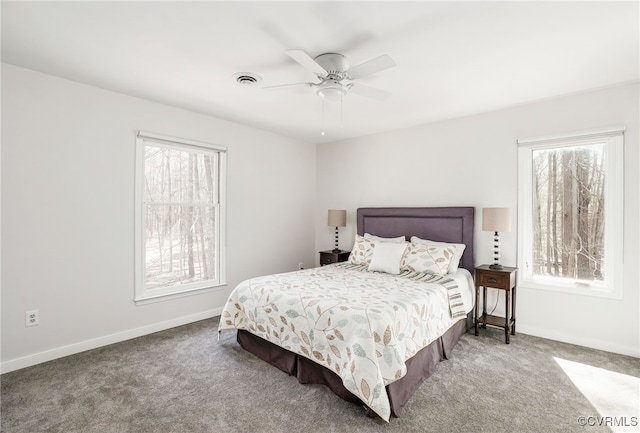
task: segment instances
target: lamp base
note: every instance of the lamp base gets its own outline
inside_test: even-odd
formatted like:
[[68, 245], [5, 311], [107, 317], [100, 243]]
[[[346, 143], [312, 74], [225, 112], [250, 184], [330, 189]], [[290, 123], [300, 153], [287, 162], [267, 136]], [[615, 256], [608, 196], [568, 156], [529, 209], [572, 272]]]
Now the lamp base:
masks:
[[502, 265], [497, 263], [495, 263], [489, 266], [490, 269], [498, 270], [502, 270], [504, 269]]
[[335, 248], [331, 251], [334, 253], [338, 253], [341, 252], [341, 249], [337, 248]]

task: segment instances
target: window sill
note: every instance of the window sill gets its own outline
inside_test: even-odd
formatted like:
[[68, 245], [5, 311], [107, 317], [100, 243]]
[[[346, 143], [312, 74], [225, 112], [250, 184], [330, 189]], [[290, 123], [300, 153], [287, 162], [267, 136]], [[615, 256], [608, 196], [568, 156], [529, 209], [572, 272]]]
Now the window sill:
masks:
[[205, 288], [188, 289], [180, 292], [156, 295], [151, 295], [134, 299], [134, 301], [137, 306], [166, 301], [182, 298], [190, 296], [204, 294], [222, 290], [226, 287], [226, 283], [221, 283], [214, 286], [210, 286]]
[[539, 279], [523, 279], [518, 284], [518, 288], [548, 291], [552, 292], [593, 297], [622, 300], [622, 287], [617, 290], [608, 288], [604, 285], [589, 284], [572, 281], [560, 281], [553, 279], [549, 280]]

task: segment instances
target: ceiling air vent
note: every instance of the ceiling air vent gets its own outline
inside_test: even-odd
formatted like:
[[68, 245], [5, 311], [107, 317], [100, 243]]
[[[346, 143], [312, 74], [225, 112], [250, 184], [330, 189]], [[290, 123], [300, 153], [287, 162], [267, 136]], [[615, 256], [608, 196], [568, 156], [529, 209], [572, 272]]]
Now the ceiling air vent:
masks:
[[237, 83], [244, 86], [254, 86], [262, 81], [261, 77], [252, 73], [243, 72], [234, 74], [234, 78]]

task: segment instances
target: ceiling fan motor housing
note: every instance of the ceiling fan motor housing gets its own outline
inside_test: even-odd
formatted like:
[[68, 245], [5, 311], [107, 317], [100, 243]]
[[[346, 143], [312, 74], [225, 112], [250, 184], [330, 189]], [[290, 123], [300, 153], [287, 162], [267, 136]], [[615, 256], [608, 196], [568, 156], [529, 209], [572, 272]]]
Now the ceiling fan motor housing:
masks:
[[341, 54], [337, 53], [326, 53], [318, 55], [314, 58], [315, 62], [321, 66], [327, 71], [329, 75], [335, 75], [341, 78], [342, 80], [344, 72], [348, 70], [350, 65], [347, 57]]

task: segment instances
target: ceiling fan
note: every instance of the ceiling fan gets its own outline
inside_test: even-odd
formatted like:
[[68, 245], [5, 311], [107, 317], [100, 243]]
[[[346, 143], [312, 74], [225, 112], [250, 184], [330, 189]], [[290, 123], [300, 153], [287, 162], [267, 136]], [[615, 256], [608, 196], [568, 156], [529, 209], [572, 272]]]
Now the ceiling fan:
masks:
[[268, 86], [263, 88], [270, 89], [303, 85], [314, 88], [316, 95], [327, 101], [339, 101], [350, 92], [366, 97], [381, 100], [387, 99], [391, 94], [387, 91], [353, 82], [358, 79], [392, 67], [396, 65], [392, 58], [385, 54], [350, 68], [350, 61], [345, 55], [337, 53], [324, 53], [312, 58], [302, 50], [287, 50], [286, 53], [297, 62], [317, 76], [319, 82], [307, 82]]

